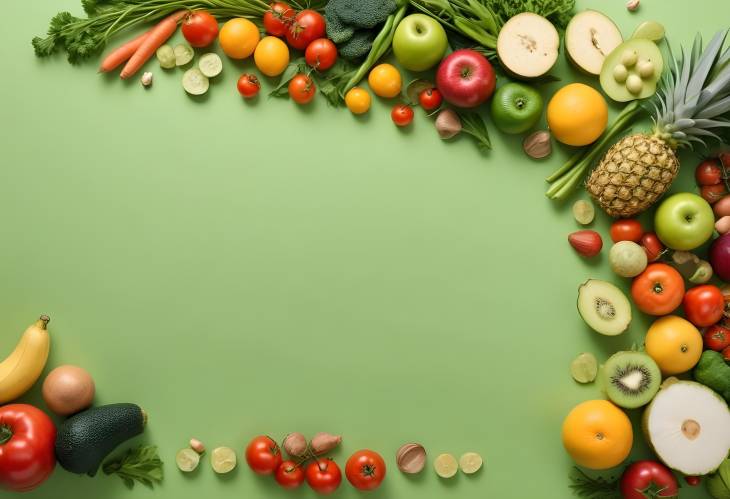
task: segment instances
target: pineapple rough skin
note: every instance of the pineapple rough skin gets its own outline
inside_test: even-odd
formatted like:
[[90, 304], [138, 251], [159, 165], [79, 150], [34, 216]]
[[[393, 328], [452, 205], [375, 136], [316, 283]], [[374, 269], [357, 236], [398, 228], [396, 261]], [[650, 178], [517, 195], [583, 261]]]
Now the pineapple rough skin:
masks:
[[663, 140], [653, 135], [643, 134], [635, 134], [623, 138], [609, 149], [587, 180], [586, 189], [601, 207], [612, 217], [632, 217], [644, 211], [657, 201], [669, 188], [679, 169], [679, 161], [674, 150]]

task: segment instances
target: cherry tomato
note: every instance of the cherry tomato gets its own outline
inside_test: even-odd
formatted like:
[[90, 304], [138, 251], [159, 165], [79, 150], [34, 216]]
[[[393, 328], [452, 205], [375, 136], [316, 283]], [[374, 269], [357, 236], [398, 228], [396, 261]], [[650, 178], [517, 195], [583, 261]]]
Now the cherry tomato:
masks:
[[410, 106], [403, 104], [396, 104], [393, 108], [391, 112], [391, 117], [393, 121], [396, 125], [400, 127], [404, 127], [408, 125], [412, 122], [414, 115], [414, 111]]
[[320, 38], [311, 42], [306, 48], [305, 55], [305, 59], [308, 65], [319, 71], [325, 71], [333, 66], [337, 59], [337, 49], [335, 44], [330, 40], [326, 38]]
[[644, 499], [649, 496], [645, 492], [661, 490], [661, 494], [657, 497], [678, 497], [679, 491], [679, 485], [675, 477], [669, 468], [659, 462], [646, 460], [635, 462], [628, 466], [623, 473], [620, 482], [620, 489], [623, 499]]
[[707, 327], [716, 323], [722, 319], [725, 305], [723, 294], [717, 286], [707, 284], [694, 287], [688, 290], [685, 295], [683, 301], [683, 305], [686, 318], [695, 325], [699, 327]]
[[719, 159], [711, 158], [703, 161], [698, 165], [695, 171], [695, 175], [696, 181], [699, 186], [707, 186], [720, 184], [722, 181], [722, 168], [718, 160]]
[[652, 262], [658, 259], [661, 255], [664, 250], [664, 247], [657, 235], [653, 232], [648, 232], [643, 234], [640, 241], [641, 246], [643, 247], [646, 253], [648, 261]]
[[682, 302], [685, 291], [684, 281], [680, 273], [669, 265], [661, 263], [652, 263], [640, 274], [634, 278], [631, 288], [631, 295], [637, 307], [644, 313], [657, 316], [666, 315], [674, 311]]
[[301, 11], [295, 16], [294, 20], [286, 32], [287, 43], [292, 47], [299, 50], [304, 50], [314, 40], [325, 37], [326, 22], [323, 16], [317, 12], [311, 9], [306, 9]]
[[288, 93], [293, 100], [299, 104], [306, 104], [312, 101], [316, 92], [316, 87], [312, 79], [308, 76], [304, 74], [296, 74], [288, 84]]
[[25, 492], [36, 488], [52, 474], [56, 463], [55, 453], [56, 429], [51, 419], [42, 411], [30, 405], [24, 404], [11, 404], [0, 407], [0, 488], [16, 492]]
[[260, 82], [258, 78], [254, 75], [250, 74], [242, 74], [238, 80], [237, 84], [237, 88], [239, 92], [243, 97], [247, 98], [251, 98], [257, 95], [260, 89]]
[[352, 113], [357, 115], [366, 113], [370, 109], [371, 103], [371, 96], [367, 91], [359, 87], [354, 87], [348, 91], [345, 96], [345, 104]]
[[294, 461], [288, 460], [282, 462], [277, 469], [275, 475], [275, 480], [282, 488], [289, 489], [294, 489], [299, 487], [304, 483], [305, 479], [304, 472], [301, 467], [297, 465]]
[[702, 186], [700, 189], [700, 193], [701, 197], [711, 204], [714, 204], [727, 194], [727, 190], [724, 184], [719, 184]]
[[345, 467], [345, 473], [348, 480], [356, 489], [366, 491], [377, 489], [380, 485], [386, 475], [386, 466], [382, 456], [375, 452], [370, 450], [361, 450], [354, 453], [348, 460]]
[[287, 4], [283, 2], [272, 2], [268, 11], [263, 14], [263, 24], [267, 33], [271, 35], [280, 37], [285, 36], [288, 29], [292, 23], [296, 14], [295, 10], [293, 9]]
[[728, 347], [727, 347], [721, 352], [723, 356], [725, 361], [730, 361], [730, 346]]
[[317, 459], [308, 465], [305, 471], [306, 480], [310, 487], [316, 492], [323, 495], [327, 495], [336, 491], [342, 480], [341, 472], [339, 467], [332, 459]]
[[211, 44], [215, 40], [218, 35], [219, 31], [218, 23], [214, 16], [205, 11], [200, 10], [189, 13], [183, 20], [181, 30], [184, 37], [192, 47], [205, 47]]
[[718, 324], [716, 324], [707, 328], [703, 334], [704, 344], [706, 348], [716, 351], [721, 351], [730, 346], [730, 330]]
[[427, 111], [431, 111], [439, 108], [442, 103], [443, 99], [442, 95], [437, 88], [434, 88], [423, 90], [419, 95], [419, 102], [421, 106]]
[[701, 476], [684, 476], [685, 480], [688, 485], [693, 487], [698, 486], [701, 482]]
[[640, 243], [644, 231], [639, 221], [634, 219], [620, 219], [622, 220], [617, 220], [611, 225], [610, 232], [610, 237], [614, 243], [622, 241], [632, 241], [636, 243]]
[[278, 445], [274, 440], [267, 436], [258, 436], [253, 439], [247, 447], [245, 453], [246, 459], [250, 467], [256, 474], [267, 475], [275, 473], [282, 462], [282, 457], [280, 449]]

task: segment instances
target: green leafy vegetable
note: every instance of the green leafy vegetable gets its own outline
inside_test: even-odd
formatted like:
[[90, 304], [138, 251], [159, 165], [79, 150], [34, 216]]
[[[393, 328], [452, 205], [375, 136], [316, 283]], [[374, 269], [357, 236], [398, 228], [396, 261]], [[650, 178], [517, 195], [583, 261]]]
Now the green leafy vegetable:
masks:
[[725, 363], [722, 353], [710, 350], [706, 350], [702, 354], [698, 363], [694, 369], [693, 374], [695, 380], [710, 388], [718, 393], [727, 400], [730, 401], [730, 366]]
[[483, 151], [491, 149], [491, 144], [486, 125], [482, 117], [475, 113], [469, 113], [457, 112], [462, 124], [462, 132], [472, 136], [475, 140], [479, 149]]
[[103, 472], [107, 475], [115, 474], [120, 477], [128, 488], [133, 488], [136, 481], [152, 489], [155, 484], [161, 483], [164, 477], [163, 463], [159, 457], [156, 446], [139, 446], [128, 450], [120, 456], [112, 458], [103, 464]]
[[487, 5], [499, 22], [500, 26], [507, 22], [510, 18], [523, 12], [531, 12], [542, 16], [548, 19], [557, 27], [564, 30], [573, 15], [573, 11], [575, 6], [575, 0], [482, 0], [482, 3]]
[[594, 478], [589, 476], [580, 469], [576, 467], [570, 477], [571, 483], [570, 487], [576, 496], [588, 499], [621, 499], [622, 495], [619, 491], [619, 482], [613, 477], [607, 479], [599, 476]]

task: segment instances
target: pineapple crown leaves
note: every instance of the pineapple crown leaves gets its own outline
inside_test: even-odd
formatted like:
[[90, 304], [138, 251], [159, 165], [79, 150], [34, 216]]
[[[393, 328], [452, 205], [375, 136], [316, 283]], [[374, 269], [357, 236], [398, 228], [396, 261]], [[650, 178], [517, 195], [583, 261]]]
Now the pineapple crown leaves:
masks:
[[728, 33], [728, 29], [717, 32], [703, 51], [701, 35], [696, 35], [691, 51], [682, 47], [679, 61], [673, 54], [669, 46], [670, 69], [662, 75], [661, 87], [653, 103], [656, 113], [654, 133], [674, 147], [691, 147], [693, 142], [705, 146], [704, 138], [721, 139], [718, 135], [708, 129], [730, 127], [730, 47], [721, 51]]

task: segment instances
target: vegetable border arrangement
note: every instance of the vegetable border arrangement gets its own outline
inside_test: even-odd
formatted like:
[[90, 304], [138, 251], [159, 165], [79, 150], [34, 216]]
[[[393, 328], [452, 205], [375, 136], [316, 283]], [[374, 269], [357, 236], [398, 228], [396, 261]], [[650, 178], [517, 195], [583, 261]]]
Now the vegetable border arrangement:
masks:
[[[730, 55], [725, 28], [704, 43], [699, 33], [692, 42], [671, 50], [660, 22], [642, 21], [627, 39], [612, 19], [594, 9], [575, 13], [573, 0], [321, 0], [266, 3], [262, 0], [82, 0], [83, 18], [62, 11], [51, 20], [47, 35], [31, 41], [39, 58], [63, 51], [74, 65], [101, 56], [108, 43], [133, 30], [138, 34], [105, 54], [98, 69], [127, 79], [138, 76], [145, 89], [153, 86], [152, 58], [162, 69], [181, 72], [182, 88], [193, 97], [206, 93], [228, 62], [206, 48], [217, 42], [227, 59], [253, 59], [257, 72], [240, 75], [236, 88], [245, 100], [259, 94], [263, 77], [273, 81], [272, 95], [306, 105], [318, 96], [355, 114], [369, 113], [373, 96], [397, 100], [390, 114], [396, 127], [412, 126], [415, 105], [424, 109], [445, 141], [464, 132], [482, 149], [491, 148], [485, 117], [502, 133], [522, 136], [524, 153], [535, 160], [548, 157], [555, 141], [575, 149], [569, 160], [548, 177], [547, 198], [562, 202], [585, 188], [571, 208], [578, 229], [567, 238], [577, 258], [593, 259], [603, 251], [603, 235], [591, 228], [598, 208], [613, 219], [607, 260], [618, 282], [589, 278], [577, 288], [577, 310], [589, 330], [612, 337], [626, 332], [636, 312], [655, 317], [640, 346], [601, 359], [591, 352], [577, 353], [569, 368], [575, 383], [595, 383], [604, 396], [567, 410], [562, 429], [563, 446], [577, 465], [571, 477], [574, 495], [591, 498], [680, 497], [682, 486], [703, 486], [714, 499], [730, 499], [730, 285], [730, 214], [730, 153], [724, 151], [725, 131], [730, 125]], [[42, 382], [46, 408], [61, 418], [58, 427], [41, 408], [15, 402], [37, 382], [46, 364], [50, 347], [49, 318], [43, 315], [22, 334], [16, 349], [0, 365], [0, 421], [0, 488], [20, 492], [32, 490], [47, 480], [57, 463], [73, 474], [116, 474], [131, 488], [136, 482], [152, 488], [164, 479], [162, 460], [154, 446], [128, 447], [129, 440], [145, 431], [149, 414], [133, 403], [93, 406], [95, 386], [91, 375], [79, 366], [57, 366]], [[269, 475], [283, 488], [294, 489], [306, 483], [317, 493], [327, 495], [341, 487], [343, 470], [327, 454], [342, 442], [341, 436], [322, 432], [310, 438], [294, 431], [280, 440], [264, 435], [255, 437], [242, 453], [254, 474]], [[386, 477], [387, 462], [377, 451], [365, 449], [353, 453], [344, 465], [344, 475], [357, 490], [376, 490]], [[214, 473], [225, 474], [237, 467], [237, 450], [219, 446], [208, 453], [203, 443], [194, 438], [173, 457], [180, 472], [189, 474], [206, 456]], [[556, 91], [544, 105], [540, 84], [548, 80], [561, 48], [572, 65], [596, 81], [594, 85], [569, 82]], [[478, 453], [463, 448], [460, 459], [446, 452], [431, 459], [435, 472], [444, 479], [480, 471], [483, 461]], [[711, 149], [695, 168], [697, 191], [666, 194], [678, 174], [681, 148]], [[421, 473], [429, 459], [423, 445], [409, 441], [392, 458], [401, 473]], [[651, 459], [626, 462], [637, 438], [643, 438], [652, 451]], [[642, 431], [636, 433], [626, 411], [642, 410]], [[649, 116], [653, 123], [650, 130], [626, 132], [640, 118]], [[626, 105], [610, 125], [607, 99]], [[634, 217], [652, 208], [651, 228]], [[185, 43], [167, 44], [180, 26]], [[534, 129], [545, 111], [548, 130]], [[626, 8], [639, 10], [639, 0], [629, 0]], [[415, 75], [406, 85], [404, 75]]]

